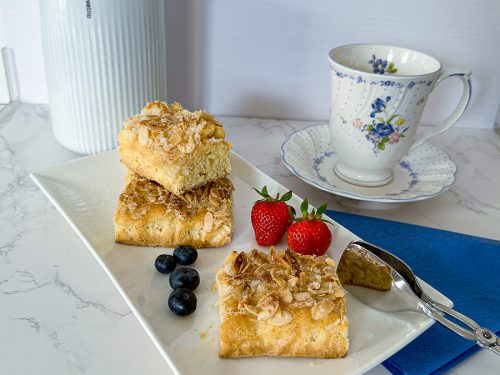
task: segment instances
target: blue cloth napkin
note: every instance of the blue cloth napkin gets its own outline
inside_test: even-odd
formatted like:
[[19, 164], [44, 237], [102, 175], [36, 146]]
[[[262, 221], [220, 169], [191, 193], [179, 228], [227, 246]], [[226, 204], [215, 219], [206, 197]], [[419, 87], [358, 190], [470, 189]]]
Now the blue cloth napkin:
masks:
[[[366, 241], [373, 243], [393, 253], [405, 261], [417, 275], [452, 300], [456, 310], [470, 317], [484, 327], [500, 333], [500, 241], [498, 241], [431, 228], [333, 211], [326, 211], [328, 216]], [[392, 374], [442, 374], [480, 349], [475, 343], [464, 339], [436, 323], [419, 337], [388, 359], [382, 363]]]

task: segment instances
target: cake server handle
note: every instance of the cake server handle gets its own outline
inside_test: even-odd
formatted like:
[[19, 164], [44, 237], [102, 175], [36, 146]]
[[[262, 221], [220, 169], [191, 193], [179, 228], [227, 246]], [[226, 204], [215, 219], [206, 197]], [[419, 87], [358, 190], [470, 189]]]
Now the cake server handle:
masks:
[[[468, 340], [475, 341], [478, 346], [488, 349], [500, 356], [500, 340], [494, 332], [488, 329], [481, 327], [474, 321], [468, 317], [448, 307], [433, 301], [439, 308], [431, 304], [427, 300], [425, 303], [422, 299], [424, 309], [424, 313], [455, 333]], [[445, 315], [451, 316], [470, 327], [470, 330], [460, 326], [454, 322], [446, 318]]]

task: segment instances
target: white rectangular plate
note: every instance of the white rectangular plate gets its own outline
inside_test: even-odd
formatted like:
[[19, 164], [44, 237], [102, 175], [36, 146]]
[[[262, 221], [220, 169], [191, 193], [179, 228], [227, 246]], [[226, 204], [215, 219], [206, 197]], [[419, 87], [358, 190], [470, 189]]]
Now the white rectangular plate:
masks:
[[[222, 264], [224, 258], [231, 250], [246, 251], [257, 248], [250, 222], [250, 209], [257, 196], [252, 188], [267, 185], [270, 194], [287, 192], [285, 188], [234, 153], [230, 154], [233, 168], [231, 179], [235, 187], [234, 206], [235, 231], [232, 243], [224, 247], [216, 249], [202, 249], [195, 265], [201, 276], [201, 284], [197, 290], [198, 306], [195, 314], [185, 317], [179, 317], [169, 312], [166, 301], [171, 290], [168, 284], [168, 276], [159, 274], [154, 268], [154, 260], [158, 254], [172, 251], [164, 248], [147, 248], [114, 243], [114, 226], [112, 220], [118, 197], [122, 190], [126, 169], [120, 164], [118, 152], [112, 151], [71, 161], [32, 175], [35, 181], [81, 238], [107, 273], [161, 353], [177, 374], [267, 374], [271, 373], [302, 374], [362, 373], [373, 367], [407, 344], [432, 325], [433, 321], [416, 313], [406, 313], [394, 315], [376, 311], [347, 296], [350, 347], [348, 357], [341, 359], [325, 360], [306, 358], [262, 358], [223, 360], [219, 359], [217, 293], [212, 290], [215, 268]], [[332, 230], [334, 240], [328, 252], [337, 261], [346, 244], [357, 237], [337, 223]], [[451, 305], [450, 301], [425, 283], [424, 288], [432, 296], [444, 304]], [[298, 209], [302, 200], [298, 196], [293, 196], [291, 204]], [[282, 242], [276, 248], [285, 248], [286, 243]], [[201, 331], [207, 332], [202, 338]]]

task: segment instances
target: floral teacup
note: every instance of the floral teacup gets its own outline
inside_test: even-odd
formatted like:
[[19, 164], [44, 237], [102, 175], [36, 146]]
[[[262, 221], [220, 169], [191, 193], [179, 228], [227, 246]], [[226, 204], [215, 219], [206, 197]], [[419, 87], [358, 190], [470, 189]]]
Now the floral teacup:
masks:
[[[330, 124], [331, 144], [337, 159], [334, 170], [339, 177], [353, 184], [367, 186], [377, 186], [389, 183], [392, 179], [392, 169], [412, 147], [417, 147], [430, 137], [444, 131], [453, 125], [466, 109], [471, 95], [470, 71], [453, 68], [443, 68], [438, 60], [420, 52], [400, 47], [377, 45], [346, 45], [329, 51], [330, 77], [331, 81]], [[415, 134], [428, 96], [435, 86], [444, 79], [452, 76], [460, 78], [464, 85], [463, 94], [457, 107], [445, 121], [437, 126], [434, 131], [424, 137], [416, 139]]]

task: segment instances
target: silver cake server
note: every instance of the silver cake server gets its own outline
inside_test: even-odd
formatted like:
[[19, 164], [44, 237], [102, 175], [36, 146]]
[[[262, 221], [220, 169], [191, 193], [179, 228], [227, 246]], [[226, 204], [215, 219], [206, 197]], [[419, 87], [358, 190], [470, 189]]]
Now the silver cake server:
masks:
[[[403, 261], [391, 253], [372, 244], [359, 240], [350, 242], [339, 262], [339, 268], [342, 264], [342, 257], [350, 250], [352, 254], [357, 254], [361, 260], [369, 258], [373, 264], [385, 267], [392, 278], [392, 284], [389, 290], [380, 291], [354, 285], [343, 283], [343, 287], [355, 298], [367, 305], [378, 310], [386, 312], [397, 312], [412, 311], [424, 314], [440, 323], [447, 328], [468, 340], [475, 341], [480, 347], [489, 349], [500, 356], [500, 338], [492, 331], [481, 327], [472, 319], [436, 301], [424, 292], [411, 268]], [[462, 326], [445, 317], [450, 316], [463, 324]]]

